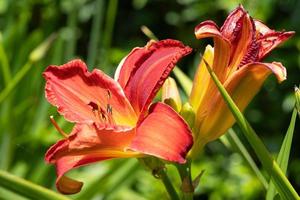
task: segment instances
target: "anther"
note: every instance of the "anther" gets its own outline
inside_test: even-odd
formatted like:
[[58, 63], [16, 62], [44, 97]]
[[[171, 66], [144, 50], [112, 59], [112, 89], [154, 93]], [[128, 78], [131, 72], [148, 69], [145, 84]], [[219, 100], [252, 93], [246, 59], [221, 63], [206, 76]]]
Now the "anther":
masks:
[[107, 89], [107, 94], [109, 100], [111, 98], [111, 94], [110, 90]]
[[107, 104], [106, 111], [108, 114], [112, 115], [112, 110], [113, 112], [112, 108], [113, 107], [109, 104]]
[[91, 106], [93, 111], [97, 111], [98, 110], [98, 106], [94, 101], [93, 103], [92, 101], [87, 104], [90, 106]]
[[56, 121], [55, 121], [53, 116], [51, 114], [50, 119], [51, 123], [53, 124], [56, 129], [63, 137], [67, 138], [68, 136], [59, 126]]

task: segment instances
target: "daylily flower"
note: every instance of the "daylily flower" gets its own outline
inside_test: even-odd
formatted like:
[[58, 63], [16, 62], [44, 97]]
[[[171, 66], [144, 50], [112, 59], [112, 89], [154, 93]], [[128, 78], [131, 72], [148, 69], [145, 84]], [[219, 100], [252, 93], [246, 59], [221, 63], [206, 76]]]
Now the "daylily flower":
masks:
[[[214, 42], [214, 48], [208, 45], [204, 53], [203, 58], [212, 68], [239, 108], [243, 111], [261, 87], [266, 78], [273, 72], [280, 83], [286, 79], [286, 70], [280, 62], [264, 63], [260, 62], [269, 52], [281, 43], [292, 36], [295, 32], [277, 32], [270, 29], [260, 21], [251, 18], [242, 6], [238, 6], [235, 10], [230, 13], [220, 30], [213, 21], [205, 21], [196, 26], [195, 33], [197, 39], [212, 37]], [[195, 142], [193, 149], [193, 155], [197, 154], [203, 147], [207, 143], [220, 137], [229, 128], [233, 125], [235, 121], [231, 113], [227, 107], [210, 77], [203, 60], [202, 60], [195, 75], [193, 86], [189, 101], [196, 113]]]
[[76, 123], [71, 133], [66, 138], [59, 141], [48, 150], [45, 156], [45, 161], [56, 165], [57, 175], [57, 187], [60, 192], [70, 194], [78, 192], [82, 188], [82, 183], [66, 177], [64, 174], [71, 169], [94, 162], [115, 158], [140, 157], [151, 155], [171, 162], [184, 163], [186, 154], [192, 146], [193, 141], [190, 129], [183, 119], [168, 105], [161, 103], [155, 103], [150, 105], [157, 92], [179, 59], [191, 52], [190, 48], [177, 41], [168, 39], [156, 42], [151, 41], [145, 47], [133, 49], [129, 55], [122, 60], [116, 71], [114, 80], [98, 69], [88, 72], [87, 67], [81, 60], [74, 60], [61, 66], [49, 66], [43, 74], [46, 80], [46, 98], [50, 103], [58, 108], [58, 112], [68, 121]]

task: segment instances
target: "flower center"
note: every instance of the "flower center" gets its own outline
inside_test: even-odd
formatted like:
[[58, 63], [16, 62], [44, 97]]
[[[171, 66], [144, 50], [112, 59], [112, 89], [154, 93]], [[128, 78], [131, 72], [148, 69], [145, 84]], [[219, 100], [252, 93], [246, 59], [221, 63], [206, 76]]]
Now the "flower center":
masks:
[[88, 103], [90, 104], [87, 105], [91, 106], [93, 112], [97, 119], [102, 123], [106, 123], [110, 124], [115, 125], [115, 120], [113, 118], [113, 108], [110, 103], [111, 95], [111, 93], [108, 89], [107, 91], [107, 103], [105, 109], [101, 106], [99, 102], [96, 103], [92, 101]]

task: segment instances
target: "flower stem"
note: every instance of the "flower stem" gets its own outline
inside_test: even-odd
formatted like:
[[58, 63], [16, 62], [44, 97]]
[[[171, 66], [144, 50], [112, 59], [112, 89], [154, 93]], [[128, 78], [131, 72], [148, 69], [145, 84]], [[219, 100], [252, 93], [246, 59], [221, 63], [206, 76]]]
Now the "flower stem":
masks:
[[172, 200], [180, 200], [179, 196], [178, 195], [169, 178], [166, 172], [164, 171], [166, 170], [161, 170], [160, 172], [160, 176], [163, 183], [171, 199]]
[[181, 189], [182, 193], [182, 199], [187, 200], [192, 200], [193, 198], [194, 188], [191, 176], [191, 163], [192, 162], [188, 161], [183, 165], [176, 165], [178, 171], [180, 175], [182, 183]]

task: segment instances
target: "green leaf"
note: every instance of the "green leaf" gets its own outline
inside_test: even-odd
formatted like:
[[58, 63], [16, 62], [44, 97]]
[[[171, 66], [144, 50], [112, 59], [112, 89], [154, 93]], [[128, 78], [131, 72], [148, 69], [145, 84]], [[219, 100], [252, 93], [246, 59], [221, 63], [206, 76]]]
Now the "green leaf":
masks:
[[6, 52], [3, 45], [2, 39], [2, 35], [0, 35], [0, 62], [2, 73], [1, 73], [3, 77], [5, 84], [5, 85], [9, 85], [8, 84], [11, 79], [11, 72], [9, 63], [8, 58], [6, 54]]
[[95, 8], [96, 12], [94, 13], [93, 20], [92, 30], [91, 30], [89, 43], [88, 50], [87, 64], [90, 69], [95, 66], [98, 53], [99, 49], [99, 41], [102, 35], [102, 32], [99, 30], [101, 29], [103, 24], [104, 8], [104, 1], [102, 0], [99, 0], [95, 1]]
[[43, 42], [39, 45], [30, 53], [29, 60], [17, 73], [10, 81], [7, 85], [0, 93], [0, 105], [5, 99], [20, 82], [29, 71], [31, 68], [33, 63], [38, 61], [44, 57], [49, 48], [56, 36], [55, 34], [52, 34]]
[[249, 123], [248, 122], [225, 89], [222, 84], [207, 62], [203, 59], [212, 79], [217, 87], [228, 107], [232, 113], [237, 123], [255, 152], [258, 158], [262, 164], [266, 171], [271, 177], [274, 184], [282, 199], [290, 200], [295, 199], [300, 199], [300, 198], [295, 190], [276, 162], [272, 157], [265, 146]]
[[249, 153], [246, 148], [241, 141], [233, 129], [229, 129], [226, 134], [221, 137], [220, 139], [224, 144], [224, 138], [229, 143], [231, 148], [233, 148], [233, 150], [241, 154], [246, 161], [257, 176], [260, 181], [266, 190], [268, 187], [268, 182], [260, 171], [256, 164]]
[[[280, 168], [282, 169], [283, 173], [286, 173], [289, 159], [292, 142], [295, 126], [297, 114], [297, 112], [296, 108], [294, 108], [289, 126], [285, 137], [283, 142], [279, 153], [277, 158], [277, 162]], [[271, 182], [270, 182], [267, 193], [266, 198], [266, 200], [273, 200], [277, 192], [276, 192], [274, 184]]]
[[108, 197], [113, 194], [127, 181], [137, 172], [140, 165], [139, 164], [135, 159], [127, 159], [123, 160], [115, 160], [111, 166], [110, 164], [109, 170], [99, 177], [94, 180], [91, 185], [84, 190], [80, 192], [76, 198], [77, 199], [79, 200], [84, 199], [91, 199], [100, 193], [103, 195], [103, 199], [109, 199]]
[[60, 194], [54, 192], [48, 189], [21, 178], [2, 170], [0, 170], [0, 186], [1, 186], [7, 189], [25, 197], [27, 197], [31, 199], [42, 200], [40, 199], [47, 200], [70, 200], [70, 199]]

